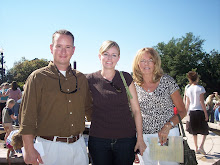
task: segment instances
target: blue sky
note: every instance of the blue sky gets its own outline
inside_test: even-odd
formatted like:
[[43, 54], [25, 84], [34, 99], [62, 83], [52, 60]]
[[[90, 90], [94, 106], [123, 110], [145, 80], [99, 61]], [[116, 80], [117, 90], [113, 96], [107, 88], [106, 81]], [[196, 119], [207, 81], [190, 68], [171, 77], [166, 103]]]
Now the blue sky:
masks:
[[71, 62], [77, 61], [77, 69], [84, 73], [90, 73], [101, 69], [101, 65], [98, 56], [99, 48], [104, 40], [113, 40], [117, 42], [121, 49], [121, 57], [115, 69], [131, 72], [132, 68], [132, 62], [138, 49], [145, 47], [151, 47], [156, 45], [160, 42], [166, 43], [173, 38], [179, 38], [190, 32], [202, 39], [206, 40], [203, 47], [206, 52], [210, 52], [213, 49], [220, 51], [220, 0], [113, 0], [109, 1], [99, 0], [42, 0], [33, 1], [25, 0], [1, 0], [0, 5], [0, 48], [4, 48], [4, 53], [7, 69], [13, 68], [14, 62], [21, 60], [22, 57], [31, 60], [35, 58], [52, 60], [52, 55], [49, 48], [52, 34], [59, 29], [66, 29], [74, 33], [76, 50]]

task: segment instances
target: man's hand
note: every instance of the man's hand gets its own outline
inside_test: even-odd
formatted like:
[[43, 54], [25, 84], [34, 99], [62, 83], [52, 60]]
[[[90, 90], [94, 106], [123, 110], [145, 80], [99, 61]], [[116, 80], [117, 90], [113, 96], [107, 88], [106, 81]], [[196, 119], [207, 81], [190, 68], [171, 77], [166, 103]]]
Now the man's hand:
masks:
[[26, 150], [25, 148], [24, 159], [24, 160], [26, 164], [39, 165], [39, 163], [43, 164], [43, 163], [42, 159], [40, 155], [35, 148], [30, 148], [32, 149], [28, 149]]
[[33, 135], [22, 135], [22, 136], [24, 147], [25, 152], [23, 153], [24, 155], [24, 160], [26, 164], [40, 165], [39, 164], [39, 163], [43, 164], [43, 163], [42, 159], [40, 155], [34, 147], [33, 141], [34, 137]]

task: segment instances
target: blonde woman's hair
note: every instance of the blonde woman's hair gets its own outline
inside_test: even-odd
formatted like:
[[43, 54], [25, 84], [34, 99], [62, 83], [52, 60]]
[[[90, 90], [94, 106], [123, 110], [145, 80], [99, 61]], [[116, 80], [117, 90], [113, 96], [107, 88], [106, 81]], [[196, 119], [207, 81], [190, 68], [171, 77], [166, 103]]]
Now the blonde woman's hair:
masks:
[[143, 76], [139, 67], [139, 64], [142, 59], [142, 58], [145, 53], [149, 53], [151, 56], [155, 66], [154, 71], [153, 77], [153, 81], [154, 83], [159, 81], [162, 75], [163, 75], [163, 71], [161, 67], [161, 59], [157, 51], [152, 48], [149, 48], [145, 47], [147, 48], [143, 48], [139, 50], [138, 51], [134, 59], [132, 68], [133, 72], [133, 78], [135, 82], [139, 85], [142, 85], [143, 83]]
[[101, 46], [99, 50], [99, 54], [101, 55], [102, 54], [108, 50], [113, 47], [117, 47], [115, 48], [117, 49], [119, 54], [118, 55], [119, 57], [120, 53], [120, 47], [119, 46], [115, 41], [107, 40], [108, 41], [104, 41]]
[[23, 146], [22, 135], [18, 132], [16, 133], [12, 136], [11, 146], [12, 145], [15, 151], [16, 150], [17, 150], [22, 148]]
[[9, 104], [15, 104], [15, 100], [13, 99], [8, 99], [6, 103], [6, 107], [8, 107]]
[[207, 98], [206, 100], [206, 104], [212, 107], [214, 104], [213, 102], [214, 94], [210, 94]]

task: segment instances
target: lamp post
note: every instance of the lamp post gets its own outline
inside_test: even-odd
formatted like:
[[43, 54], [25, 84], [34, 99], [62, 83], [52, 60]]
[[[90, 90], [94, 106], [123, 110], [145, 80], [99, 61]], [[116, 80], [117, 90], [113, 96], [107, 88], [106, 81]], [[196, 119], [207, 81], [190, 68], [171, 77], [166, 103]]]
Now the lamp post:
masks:
[[76, 69], [76, 61], [73, 62], [74, 69]]
[[2, 84], [4, 81], [4, 60], [3, 51], [5, 51], [1, 48], [0, 48], [1, 62], [1, 70]]

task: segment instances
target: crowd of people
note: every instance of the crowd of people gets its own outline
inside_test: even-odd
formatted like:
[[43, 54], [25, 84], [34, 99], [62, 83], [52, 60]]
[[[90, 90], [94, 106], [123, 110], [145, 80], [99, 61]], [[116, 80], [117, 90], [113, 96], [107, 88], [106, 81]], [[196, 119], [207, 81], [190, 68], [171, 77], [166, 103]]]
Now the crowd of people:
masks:
[[[21, 99], [22, 95], [21, 96], [21, 91], [16, 82], [17, 81], [14, 81], [10, 84], [6, 82], [1, 84], [0, 89], [0, 107], [1, 111], [0, 112], [1, 120], [0, 120], [5, 131], [4, 142], [5, 140], [4, 147], [4, 148], [8, 148], [7, 157], [8, 163], [9, 165], [11, 164], [10, 157], [12, 157], [14, 153], [14, 148], [17, 149], [21, 149], [22, 146], [20, 147], [17, 146], [19, 142], [18, 140], [15, 140], [15, 142], [12, 140], [13, 138], [18, 139], [15, 137], [20, 136], [21, 138], [21, 134], [17, 133], [14, 137], [14, 133], [12, 133], [19, 130], [13, 130], [13, 123], [15, 127], [16, 126], [19, 126], [18, 118], [19, 112], [19, 99]], [[20, 143], [22, 143], [22, 139], [20, 139]], [[12, 141], [12, 145], [11, 143]]]
[[[63, 164], [88, 165], [90, 160], [93, 165], [132, 165], [135, 159], [136, 153], [140, 154], [145, 164], [176, 165], [179, 163], [152, 159], [150, 152], [152, 148], [150, 147], [151, 139], [158, 138], [158, 142], [162, 146], [166, 144], [170, 136], [176, 137], [180, 136], [178, 126], [179, 120], [177, 113], [181, 119], [188, 115], [190, 116], [188, 132], [193, 135], [196, 148], [196, 153], [206, 154], [203, 147], [208, 130], [207, 122], [210, 115], [210, 122], [219, 121], [220, 100], [217, 92], [207, 97], [206, 103], [204, 97], [205, 91], [204, 87], [198, 85], [198, 73], [191, 71], [187, 74], [189, 81], [184, 94], [184, 100], [180, 94], [179, 87], [174, 78], [164, 73], [161, 67], [161, 60], [159, 54], [155, 49], [146, 47], [138, 50], [133, 62], [133, 76], [126, 72], [117, 70], [116, 66], [121, 57], [119, 45], [114, 41], [108, 40], [103, 42], [99, 50], [98, 57], [101, 64], [101, 70], [85, 75], [71, 67], [70, 61], [75, 51], [74, 35], [69, 31], [65, 30], [58, 30], [52, 36], [52, 42], [50, 48], [53, 59], [48, 66], [39, 69], [30, 74], [26, 82], [23, 97], [21, 91], [18, 87], [16, 82], [12, 82], [11, 88], [8, 83], [1, 84], [1, 100], [0, 105], [3, 110], [3, 125], [6, 131], [5, 141], [13, 130], [12, 125], [12, 120], [15, 120], [15, 125], [20, 125], [18, 133], [22, 138], [25, 153], [24, 158], [25, 163], [30, 164]], [[91, 121], [88, 146], [89, 157], [83, 136], [83, 132], [85, 128], [85, 116], [87, 121]], [[203, 134], [203, 140], [199, 148], [197, 142], [197, 134]], [[41, 144], [41, 150], [34, 147], [34, 143]], [[174, 107], [176, 108], [175, 114]]]

